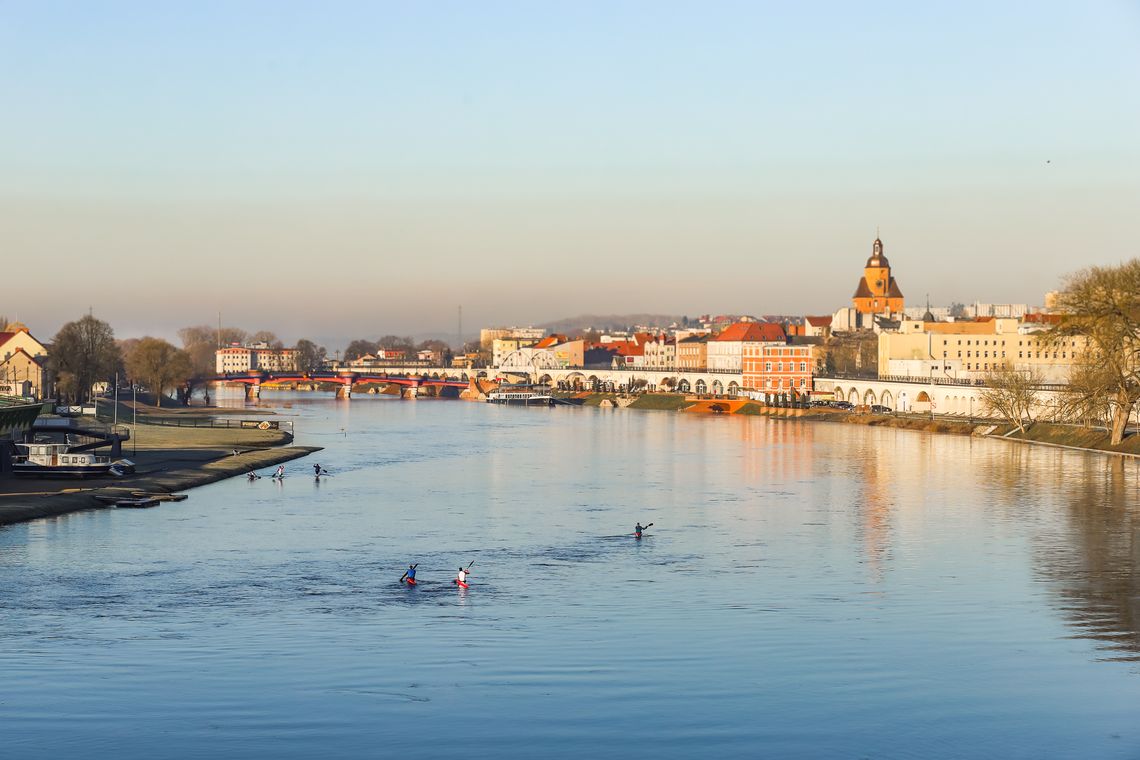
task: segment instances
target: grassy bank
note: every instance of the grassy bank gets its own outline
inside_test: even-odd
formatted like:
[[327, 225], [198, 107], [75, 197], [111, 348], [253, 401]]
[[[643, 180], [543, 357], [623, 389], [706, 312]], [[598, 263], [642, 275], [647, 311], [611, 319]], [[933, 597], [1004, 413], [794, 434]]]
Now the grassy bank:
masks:
[[1107, 431], [1100, 429], [1044, 423], [1036, 423], [1028, 427], [1024, 434], [1017, 432], [1015, 427], [1007, 424], [999, 426], [989, 437], [1001, 437], [1008, 440], [1084, 449], [1101, 452], [1123, 454], [1140, 456], [1140, 435], [1133, 434], [1116, 446], [1110, 445], [1110, 436]]
[[136, 464], [136, 473], [120, 478], [10, 478], [0, 482], [0, 525], [62, 514], [102, 506], [94, 497], [98, 495], [127, 495], [131, 492], [164, 493], [195, 487], [306, 456], [321, 449], [316, 447], [284, 445], [292, 442], [292, 435], [286, 431], [233, 428], [199, 428], [143, 425], [137, 425], [134, 440], [124, 445], [124, 455]]
[[689, 407], [692, 403], [682, 394], [671, 394], [656, 393], [652, 394], [643, 394], [627, 408], [676, 411]]

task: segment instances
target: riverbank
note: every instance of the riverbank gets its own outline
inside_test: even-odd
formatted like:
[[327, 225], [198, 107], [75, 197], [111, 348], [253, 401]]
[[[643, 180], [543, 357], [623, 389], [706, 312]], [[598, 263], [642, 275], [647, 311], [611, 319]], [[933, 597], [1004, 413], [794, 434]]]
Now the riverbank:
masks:
[[941, 434], [969, 435], [1006, 440], [1014, 443], [1049, 446], [1081, 451], [1140, 458], [1140, 435], [1132, 435], [1116, 446], [1111, 445], [1109, 433], [1103, 429], [1039, 422], [1029, 425], [1024, 433], [1017, 431], [1014, 425], [993, 420], [977, 419], [930, 418], [922, 415], [873, 414], [852, 412], [828, 407], [794, 408], [770, 407], [748, 399], [710, 398], [683, 394], [649, 393], [639, 395], [604, 393], [575, 394], [587, 406], [716, 414], [735, 414], [807, 421], [822, 421]]
[[288, 446], [294, 437], [286, 431], [233, 428], [194, 428], [139, 424], [135, 439], [124, 446], [124, 455], [136, 464], [136, 473], [119, 478], [76, 479], [72, 478], [11, 478], [0, 482], [0, 525], [59, 515], [103, 506], [95, 496], [131, 496], [133, 492], [167, 494], [203, 485], [304, 457], [322, 448], [309, 446]]

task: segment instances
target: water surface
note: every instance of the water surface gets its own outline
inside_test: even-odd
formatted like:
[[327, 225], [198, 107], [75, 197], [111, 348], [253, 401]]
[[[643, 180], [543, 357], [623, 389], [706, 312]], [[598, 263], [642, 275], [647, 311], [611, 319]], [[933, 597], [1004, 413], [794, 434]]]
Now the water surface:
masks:
[[[265, 394], [297, 423], [298, 441], [326, 447], [318, 455], [289, 464], [285, 482], [232, 480], [193, 490], [188, 501], [151, 510], [94, 511], [0, 529], [0, 755], [13, 758], [610, 757], [1140, 757], [1140, 621], [1136, 462], [1000, 442], [840, 425], [613, 410], [500, 408], [463, 402], [359, 397], [343, 403], [316, 395]], [[462, 592], [447, 581], [472, 559], [473, 588]], [[409, 589], [396, 582], [408, 562], [419, 562], [420, 587]], [[636, 520], [656, 523], [642, 542], [629, 535]], [[334, 474], [318, 483], [310, 475], [314, 460]]]

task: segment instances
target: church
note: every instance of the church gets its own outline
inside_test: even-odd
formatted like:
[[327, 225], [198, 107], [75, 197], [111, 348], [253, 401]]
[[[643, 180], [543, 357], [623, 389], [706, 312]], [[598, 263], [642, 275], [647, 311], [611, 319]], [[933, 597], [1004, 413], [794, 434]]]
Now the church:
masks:
[[873, 244], [872, 254], [865, 264], [864, 273], [858, 284], [852, 299], [855, 311], [861, 315], [873, 315], [890, 319], [902, 314], [904, 307], [904, 298], [891, 272], [890, 264], [883, 252], [882, 241], [877, 237]]

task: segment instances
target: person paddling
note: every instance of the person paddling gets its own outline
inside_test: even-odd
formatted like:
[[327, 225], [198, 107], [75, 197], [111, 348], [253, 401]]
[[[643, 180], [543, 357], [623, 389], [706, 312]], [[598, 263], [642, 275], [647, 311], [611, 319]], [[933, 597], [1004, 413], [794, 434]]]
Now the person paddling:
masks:
[[411, 565], [401, 578], [401, 582], [407, 581], [408, 585], [416, 585], [416, 568], [418, 563]]
[[648, 527], [652, 527], [655, 523], [650, 523], [643, 527], [638, 520], [635, 528], [634, 537], [640, 539], [643, 533]]
[[280, 464], [277, 468], [273, 477], [277, 479], [283, 479], [285, 472], [285, 468], [283, 464]]
[[467, 579], [469, 575], [469, 570], [462, 567], [458, 568], [458, 573], [456, 581], [458, 585], [465, 587], [467, 586]]

